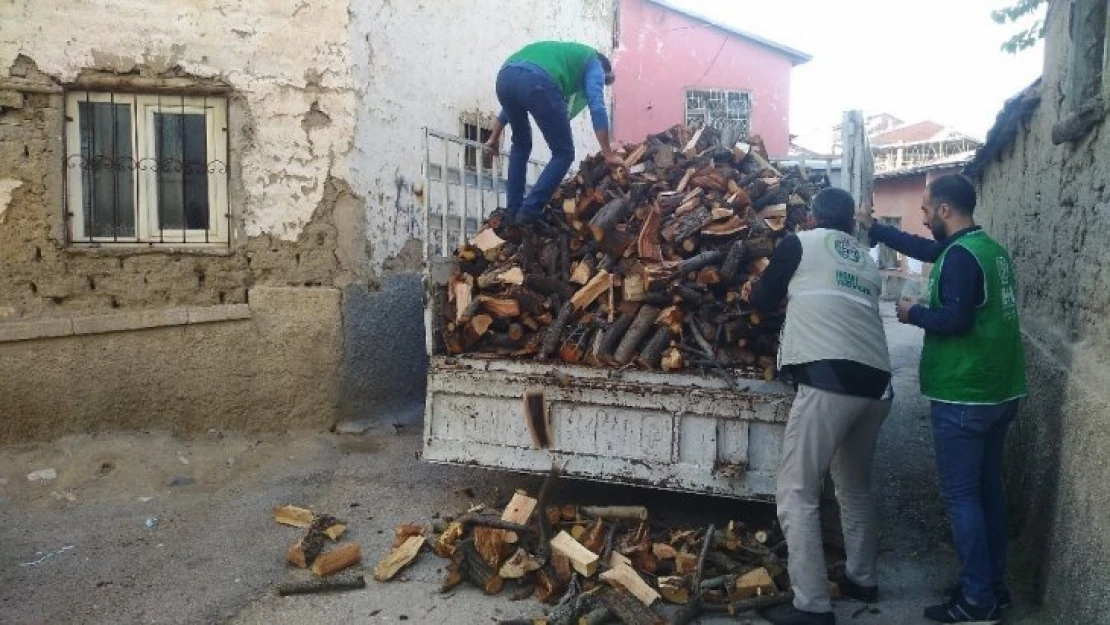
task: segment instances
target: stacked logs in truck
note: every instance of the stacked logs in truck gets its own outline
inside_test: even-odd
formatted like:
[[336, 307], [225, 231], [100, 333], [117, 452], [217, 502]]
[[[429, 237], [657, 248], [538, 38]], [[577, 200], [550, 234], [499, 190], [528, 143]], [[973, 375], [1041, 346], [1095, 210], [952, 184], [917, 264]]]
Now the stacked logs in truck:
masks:
[[696, 368], [772, 377], [782, 316], [754, 310], [747, 297], [782, 236], [809, 225], [808, 202], [828, 180], [798, 167], [780, 169], [770, 162], [759, 138], [723, 147], [715, 130], [677, 126], [625, 151], [623, 167], [613, 169], [598, 154], [584, 160], [577, 174], [560, 187], [547, 207], [547, 223], [523, 226], [508, 224], [496, 212], [470, 241], [455, 252], [455, 271], [441, 297], [437, 334], [446, 352], [668, 371]]

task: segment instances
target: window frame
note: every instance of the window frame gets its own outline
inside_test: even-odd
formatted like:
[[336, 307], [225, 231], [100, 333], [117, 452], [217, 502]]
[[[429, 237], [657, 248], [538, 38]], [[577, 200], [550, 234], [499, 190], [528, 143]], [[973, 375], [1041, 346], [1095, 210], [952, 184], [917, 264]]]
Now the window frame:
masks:
[[[728, 98], [730, 94], [736, 94], [747, 100], [747, 108], [746, 115], [743, 119], [746, 123], [746, 132], [747, 136], [751, 135], [754, 110], [754, 94], [752, 90], [702, 87], [685, 87], [682, 92], [683, 102], [683, 118], [685, 124], [690, 125], [690, 100], [691, 94], [700, 92], [709, 95], [716, 93], [722, 94], [727, 107]], [[708, 115], [708, 106], [705, 110], [705, 125], [712, 126], [712, 122]], [[729, 123], [727, 117], [723, 122]]]
[[[464, 139], [484, 144], [492, 135], [495, 118], [477, 114], [464, 116], [460, 119], [461, 127], [460, 136]], [[464, 146], [463, 165], [466, 172], [479, 172], [479, 156], [481, 160], [481, 171], [486, 174], [494, 169], [494, 155], [487, 151], [471, 146]], [[468, 133], [469, 127], [474, 127], [476, 138], [471, 138]]]
[[[65, 149], [66, 183], [65, 206], [69, 244], [97, 246], [107, 244], [158, 245], [169, 244], [197, 246], [230, 244], [228, 98], [223, 95], [204, 95], [141, 93], [112, 90], [88, 90], [76, 88], [65, 93], [66, 115]], [[83, 102], [126, 104], [130, 106], [132, 156], [134, 172], [132, 179], [133, 206], [135, 223], [134, 236], [93, 236], [86, 232], [81, 154], [81, 131], [80, 106]], [[205, 124], [208, 201], [208, 229], [161, 228], [154, 120], [155, 113], [177, 114], [204, 114]]]

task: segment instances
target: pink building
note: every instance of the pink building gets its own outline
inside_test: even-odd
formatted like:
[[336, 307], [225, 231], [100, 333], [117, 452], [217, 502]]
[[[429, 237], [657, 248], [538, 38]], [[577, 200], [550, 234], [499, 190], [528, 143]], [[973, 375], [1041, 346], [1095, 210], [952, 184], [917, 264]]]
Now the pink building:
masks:
[[792, 68], [809, 60], [809, 55], [676, 6], [665, 0], [621, 0], [617, 48], [613, 59], [617, 80], [613, 87], [613, 126], [618, 142], [633, 143], [678, 123], [708, 124], [729, 129], [738, 135], [759, 134], [772, 156], [786, 156], [789, 149], [790, 76]]
[[[897, 227], [918, 236], [932, 238], [932, 234], [924, 224], [921, 206], [926, 186], [940, 176], [957, 173], [971, 160], [970, 155], [960, 155], [959, 157], [921, 166], [877, 173], [874, 184], [874, 214], [880, 222]], [[879, 261], [880, 269], [910, 276], [926, 275], [931, 268], [929, 263], [918, 263], [883, 246], [879, 246], [880, 254]]]

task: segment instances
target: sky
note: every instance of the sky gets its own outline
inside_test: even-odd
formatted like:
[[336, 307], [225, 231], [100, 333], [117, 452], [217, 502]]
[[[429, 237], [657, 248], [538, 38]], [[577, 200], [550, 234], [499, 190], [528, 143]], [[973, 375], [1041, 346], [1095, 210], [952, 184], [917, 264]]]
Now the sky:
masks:
[[804, 139], [839, 122], [843, 110], [860, 109], [867, 114], [887, 112], [907, 122], [932, 119], [982, 140], [1005, 100], [1033, 82], [1042, 72], [1043, 44], [1013, 55], [1000, 50], [1001, 45], [1020, 25], [998, 25], [990, 18], [990, 11], [1011, 4], [1004, 0], [673, 0], [673, 3], [812, 55], [812, 60], [793, 69], [791, 92], [790, 129], [805, 147], [822, 148], [805, 144]]

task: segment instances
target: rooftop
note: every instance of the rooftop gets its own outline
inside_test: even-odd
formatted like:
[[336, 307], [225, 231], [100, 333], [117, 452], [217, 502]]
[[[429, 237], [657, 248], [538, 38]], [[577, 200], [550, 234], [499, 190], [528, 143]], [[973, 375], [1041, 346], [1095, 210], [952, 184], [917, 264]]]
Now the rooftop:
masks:
[[794, 66], [800, 65], [812, 60], [812, 56], [808, 54], [759, 36], [686, 8], [678, 6], [667, 0], [648, 0], [649, 3], [665, 8], [695, 20], [720, 29], [734, 35], [772, 49], [789, 58]]

